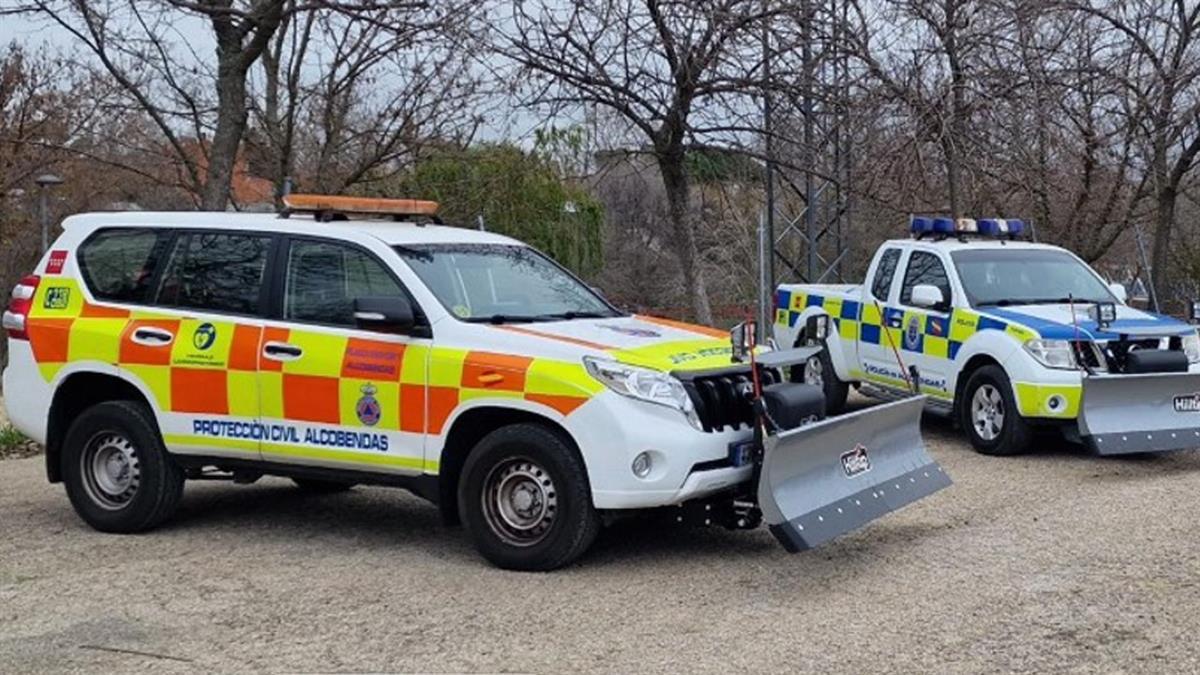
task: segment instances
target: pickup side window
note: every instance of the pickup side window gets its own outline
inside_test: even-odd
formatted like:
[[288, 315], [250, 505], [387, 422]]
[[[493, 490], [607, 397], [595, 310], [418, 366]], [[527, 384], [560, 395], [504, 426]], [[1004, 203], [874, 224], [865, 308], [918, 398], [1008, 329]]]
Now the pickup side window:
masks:
[[79, 249], [80, 268], [85, 282], [96, 299], [123, 303], [142, 304], [149, 301], [152, 290], [151, 285], [170, 238], [167, 231], [159, 229], [122, 229], [101, 230], [86, 241]]
[[223, 313], [254, 315], [258, 313], [266, 263], [273, 239], [269, 236], [215, 232], [195, 232], [180, 235], [173, 250], [159, 290], [158, 304], [170, 307], [194, 309]]
[[901, 291], [900, 302], [906, 305], [910, 305], [913, 287], [917, 285], [930, 285], [940, 289], [947, 305], [951, 302], [951, 291], [947, 272], [941, 260], [937, 255], [924, 251], [913, 251], [909, 259]]
[[352, 247], [330, 242], [295, 240], [290, 245], [285, 282], [283, 319], [289, 320], [354, 327], [353, 300], [363, 297], [393, 297], [404, 296], [405, 292], [378, 260], [364, 251]]
[[886, 301], [890, 290], [895, 272], [901, 253], [899, 249], [893, 248], [887, 250], [882, 254], [871, 285], [871, 293], [877, 299]]

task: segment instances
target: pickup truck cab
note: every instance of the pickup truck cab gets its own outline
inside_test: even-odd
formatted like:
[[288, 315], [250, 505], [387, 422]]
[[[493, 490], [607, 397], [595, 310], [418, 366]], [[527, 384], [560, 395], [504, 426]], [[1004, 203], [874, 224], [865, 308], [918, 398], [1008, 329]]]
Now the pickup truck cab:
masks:
[[[781, 285], [776, 294], [775, 338], [782, 344], [803, 343], [807, 317], [825, 313], [834, 323], [828, 348], [792, 375], [823, 387], [832, 413], [843, 405], [851, 384], [867, 395], [888, 399], [909, 393], [914, 368], [929, 412], [956, 417], [976, 449], [987, 454], [1012, 454], [1027, 449], [1034, 426], [1057, 426], [1070, 438], [1087, 440], [1089, 429], [1080, 423], [1084, 383], [1108, 383], [1115, 378], [1200, 372], [1200, 340], [1194, 327], [1176, 319], [1129, 307], [1122, 286], [1111, 285], [1075, 254], [1058, 247], [1018, 240], [1020, 221], [913, 218], [914, 238], [886, 241], [876, 252], [863, 285]], [[1185, 415], [1178, 402], [1194, 394], [1195, 380], [1159, 378], [1147, 386], [1154, 394], [1174, 387], [1163, 405]]]

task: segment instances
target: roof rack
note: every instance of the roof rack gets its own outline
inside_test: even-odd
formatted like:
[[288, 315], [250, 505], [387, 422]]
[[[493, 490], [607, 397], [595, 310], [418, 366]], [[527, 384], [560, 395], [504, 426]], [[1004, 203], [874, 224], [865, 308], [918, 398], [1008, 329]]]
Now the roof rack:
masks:
[[434, 201], [407, 199], [370, 198], [333, 195], [301, 194], [289, 194], [282, 198], [285, 207], [280, 214], [280, 218], [287, 218], [294, 214], [308, 213], [312, 215], [317, 222], [330, 222], [349, 219], [348, 215], [389, 216], [392, 220], [399, 221], [417, 218], [424, 218], [439, 225], [443, 221], [436, 215], [440, 205]]

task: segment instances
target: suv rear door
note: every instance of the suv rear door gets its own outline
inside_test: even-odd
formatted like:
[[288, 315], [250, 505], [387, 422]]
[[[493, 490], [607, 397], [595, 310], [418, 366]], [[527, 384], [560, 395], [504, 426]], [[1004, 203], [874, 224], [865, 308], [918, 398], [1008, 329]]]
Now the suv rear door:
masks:
[[133, 313], [121, 339], [119, 366], [138, 377], [157, 398], [160, 425], [166, 444], [173, 452], [258, 459], [261, 430], [259, 424], [258, 353], [263, 331], [262, 312], [266, 302], [269, 264], [277, 238], [267, 234], [221, 230], [178, 231], [171, 246], [151, 310]]
[[411, 295], [377, 254], [364, 245], [340, 239], [290, 236], [280, 248], [270, 318], [266, 324], [261, 352], [260, 383], [263, 421], [267, 432], [262, 453], [267, 461], [377, 472], [422, 473], [424, 465], [425, 362], [430, 340], [359, 328], [352, 307], [356, 298], [405, 296], [411, 301]]

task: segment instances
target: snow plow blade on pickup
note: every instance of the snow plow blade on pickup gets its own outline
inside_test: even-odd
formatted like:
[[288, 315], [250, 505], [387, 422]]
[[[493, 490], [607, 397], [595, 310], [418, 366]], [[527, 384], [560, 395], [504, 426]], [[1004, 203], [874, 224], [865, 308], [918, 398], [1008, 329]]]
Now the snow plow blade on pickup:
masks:
[[1082, 397], [1078, 422], [1080, 434], [1086, 445], [1099, 455], [1114, 455], [1200, 448], [1200, 373], [1170, 373], [1103, 375], [1089, 375], [1082, 379]]
[[758, 502], [770, 531], [790, 553], [810, 549], [951, 485], [949, 477], [927, 452], [920, 433], [920, 418], [925, 396], [914, 396], [907, 399], [870, 408], [767, 435], [757, 491]]

